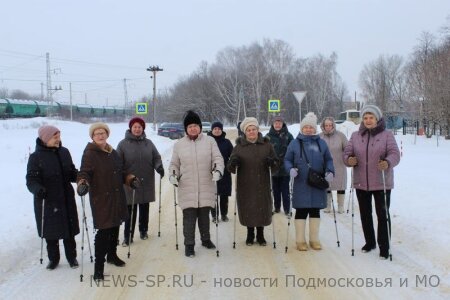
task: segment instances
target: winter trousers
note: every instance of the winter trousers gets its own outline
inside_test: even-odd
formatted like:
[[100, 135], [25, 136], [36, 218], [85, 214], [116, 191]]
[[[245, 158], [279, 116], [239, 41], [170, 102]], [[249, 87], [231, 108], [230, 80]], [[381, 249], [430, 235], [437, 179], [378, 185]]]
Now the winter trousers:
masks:
[[[59, 262], [60, 258], [59, 244], [59, 240], [54, 240], [46, 239], [47, 247], [47, 251], [49, 260], [52, 261]], [[63, 239], [63, 241], [65, 252], [66, 260], [71, 261], [76, 258], [77, 253], [76, 252], [76, 244], [75, 239], [72, 235], [72, 237], [65, 239]]]
[[281, 201], [283, 204], [283, 209], [285, 213], [289, 213], [290, 211], [290, 202], [289, 187], [289, 183], [290, 177], [288, 176], [272, 176], [272, 186], [274, 201], [274, 206], [275, 210], [279, 211], [281, 206]]
[[95, 236], [95, 261], [96, 265], [99, 264], [103, 265], [105, 261], [105, 255], [112, 256], [117, 255], [117, 241], [119, 233], [119, 226], [106, 229], [99, 229]]
[[[376, 247], [376, 245], [374, 228], [372, 214], [372, 195], [375, 203], [375, 208], [378, 222], [377, 235], [377, 241], [381, 252], [385, 252], [389, 250], [389, 246], [386, 215], [386, 209], [384, 195], [384, 190], [372, 191], [367, 191], [356, 189], [356, 193], [359, 205], [361, 221], [365, 238], [366, 244]], [[386, 190], [386, 195], [387, 209], [389, 213], [391, 190]], [[391, 223], [390, 217], [388, 214], [389, 224], [389, 230], [390, 232]]]
[[[124, 229], [124, 239], [128, 241], [129, 241], [130, 229], [130, 222], [131, 224], [131, 236], [133, 239], [134, 235], [136, 222], [137, 218], [138, 208], [139, 206], [139, 231], [142, 232], [147, 233], [148, 231], [149, 213], [149, 203], [141, 203], [143, 204], [128, 205], [128, 212], [130, 217], [126, 222], [125, 220]], [[132, 210], [133, 208], [133, 220], [131, 220]]]
[[[219, 202], [220, 214], [222, 217], [227, 216], [228, 212], [228, 196], [224, 195], [219, 195]], [[214, 219], [216, 216], [216, 209], [214, 206], [211, 210], [211, 214]]]
[[201, 241], [205, 241], [210, 240], [210, 225], [209, 214], [212, 207], [201, 207], [199, 208], [187, 208], [183, 210], [183, 225], [184, 245], [195, 245], [195, 226], [198, 218], [198, 226], [200, 233], [201, 237]]

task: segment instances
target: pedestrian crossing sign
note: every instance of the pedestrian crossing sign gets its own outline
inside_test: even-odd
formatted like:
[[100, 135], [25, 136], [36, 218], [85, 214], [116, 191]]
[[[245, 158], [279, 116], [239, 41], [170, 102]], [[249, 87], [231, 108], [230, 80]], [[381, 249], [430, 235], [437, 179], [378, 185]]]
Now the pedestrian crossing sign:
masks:
[[147, 114], [147, 112], [148, 114], [147, 103], [143, 102], [144, 103], [136, 103], [135, 110], [137, 115], [138, 114]]
[[268, 100], [268, 111], [271, 112], [280, 112], [280, 100], [276, 100], [272, 99], [270, 100]]

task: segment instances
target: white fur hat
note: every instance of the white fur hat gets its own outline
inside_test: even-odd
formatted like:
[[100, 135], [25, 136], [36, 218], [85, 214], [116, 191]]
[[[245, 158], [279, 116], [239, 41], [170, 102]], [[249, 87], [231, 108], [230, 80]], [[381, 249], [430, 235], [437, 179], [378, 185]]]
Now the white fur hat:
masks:
[[255, 126], [259, 129], [259, 124], [256, 118], [252, 117], [246, 117], [241, 123], [240, 127], [241, 131], [245, 134], [247, 127], [252, 125]]
[[300, 124], [300, 132], [302, 132], [303, 127], [307, 125], [312, 126], [317, 132], [317, 119], [316, 115], [312, 112], [308, 112], [302, 120]]

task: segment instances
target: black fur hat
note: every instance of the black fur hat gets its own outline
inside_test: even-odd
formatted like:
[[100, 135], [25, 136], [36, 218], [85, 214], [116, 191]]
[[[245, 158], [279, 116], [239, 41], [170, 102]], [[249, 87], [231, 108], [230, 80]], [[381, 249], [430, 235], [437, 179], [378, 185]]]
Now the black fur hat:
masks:
[[184, 120], [184, 126], [186, 134], [187, 132], [187, 127], [191, 124], [197, 124], [200, 126], [200, 130], [202, 130], [202, 124], [200, 118], [198, 114], [191, 110], [189, 110], [185, 113]]

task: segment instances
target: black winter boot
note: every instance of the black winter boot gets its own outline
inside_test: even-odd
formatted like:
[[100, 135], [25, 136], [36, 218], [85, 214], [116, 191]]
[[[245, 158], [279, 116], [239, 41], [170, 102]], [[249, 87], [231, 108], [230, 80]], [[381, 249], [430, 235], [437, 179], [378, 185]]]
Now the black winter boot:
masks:
[[117, 254], [117, 240], [119, 232], [119, 227], [115, 227], [117, 228], [112, 228], [111, 231], [109, 238], [109, 245], [107, 257], [107, 263], [113, 264], [118, 267], [122, 267], [125, 266], [125, 262], [118, 257]]
[[205, 240], [207, 241], [202, 241], [202, 246], [207, 248], [208, 249], [215, 249], [216, 247], [212, 242], [211, 240]]
[[264, 237], [264, 227], [257, 227], [257, 234], [256, 238], [258, 243], [259, 243], [260, 246], [266, 246], [267, 244], [267, 243]]
[[93, 279], [96, 281], [100, 281], [104, 280], [104, 264], [102, 263], [98, 263], [96, 262], [94, 266], [94, 272]]
[[58, 265], [59, 263], [59, 259], [58, 261], [52, 260], [54, 261], [50, 260], [46, 267], [46, 269], [50, 270], [54, 270]]
[[255, 234], [254, 231], [254, 227], [247, 227], [247, 234], [246, 245], [249, 246], [253, 245], [254, 243]]
[[185, 256], [190, 257], [195, 257], [194, 245], [186, 245], [185, 248]]

